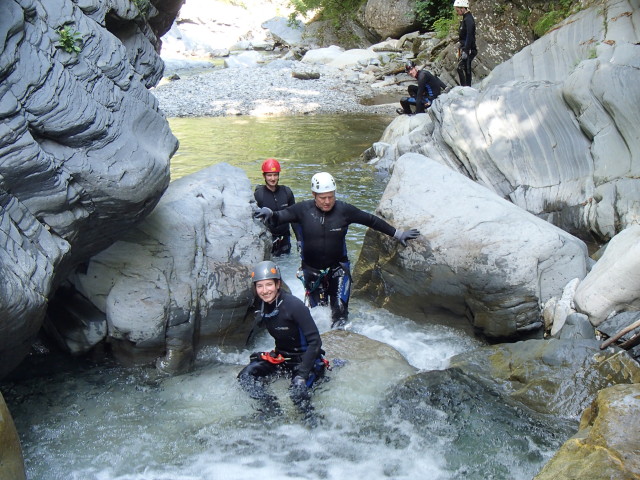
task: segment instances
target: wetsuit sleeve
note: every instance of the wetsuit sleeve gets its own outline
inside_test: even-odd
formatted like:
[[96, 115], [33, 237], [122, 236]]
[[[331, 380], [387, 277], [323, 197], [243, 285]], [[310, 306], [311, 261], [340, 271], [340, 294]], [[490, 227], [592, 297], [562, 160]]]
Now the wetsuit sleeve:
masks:
[[311, 315], [309, 310], [302, 301], [293, 301], [291, 304], [291, 312], [300, 330], [301, 337], [307, 344], [307, 350], [303, 353], [300, 364], [297, 368], [296, 374], [301, 376], [306, 379], [313, 368], [314, 364], [320, 353], [322, 342], [318, 329]]
[[300, 221], [299, 217], [301, 210], [301, 205], [303, 205], [299, 203], [290, 206], [282, 210], [274, 211], [269, 224], [275, 225], [279, 225], [285, 223], [296, 223]]
[[421, 71], [418, 77], [418, 87], [416, 97], [416, 113], [425, 113], [424, 101], [427, 81], [427, 77], [426, 72]]
[[364, 225], [389, 236], [393, 237], [396, 231], [396, 228], [392, 226], [381, 218], [363, 211], [354, 206], [346, 203], [345, 206], [349, 223], [355, 223]]

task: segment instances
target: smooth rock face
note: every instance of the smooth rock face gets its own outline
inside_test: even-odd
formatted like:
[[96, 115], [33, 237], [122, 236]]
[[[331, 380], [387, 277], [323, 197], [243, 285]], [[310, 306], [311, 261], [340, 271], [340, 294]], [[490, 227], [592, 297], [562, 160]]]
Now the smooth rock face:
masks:
[[[251, 266], [265, 258], [269, 247], [264, 227], [259, 221], [253, 221], [249, 203], [253, 198], [250, 182], [241, 170], [224, 163], [218, 164], [173, 182], [151, 215], [109, 248], [92, 258], [84, 271], [76, 273], [71, 279], [79, 294], [88, 299], [102, 316], [109, 342], [116, 347], [116, 356], [137, 363], [146, 363], [160, 357], [158, 367], [171, 372], [183, 371], [190, 365], [198, 343], [210, 340], [229, 343], [237, 332], [248, 330], [241, 323], [253, 298], [249, 273]], [[69, 327], [61, 335], [66, 338], [91, 337], [76, 332], [89, 330], [90, 326], [83, 322]], [[93, 345], [85, 344], [86, 351]]]
[[597, 326], [608, 317], [616, 312], [640, 310], [640, 225], [634, 225], [627, 228], [614, 237], [609, 243], [603, 255], [576, 290], [574, 300], [577, 310], [588, 315], [592, 325]]
[[[0, 5], [0, 125], [0, 271], [3, 280], [0, 289], [0, 377], [13, 368], [22, 358], [41, 324], [48, 300], [59, 283], [74, 266], [98, 252], [151, 211], [169, 183], [169, 160], [178, 144], [148, 88], [156, 84], [162, 75], [162, 62], [157, 53], [164, 23], [162, 7], [175, 8], [175, 1], [158, 2], [144, 17], [132, 1], [71, 2], [60, 0], [3, 0]], [[61, 45], [62, 38], [58, 31], [63, 25], [82, 38], [75, 43], [81, 51], [69, 53]]]
[[390, 126], [381, 141], [389, 145], [380, 152], [381, 168], [388, 170], [395, 159], [407, 152], [418, 152], [453, 168], [530, 212], [580, 237], [607, 240], [640, 218], [640, 112], [640, 32], [638, 28], [640, 12], [637, 2], [615, 1], [583, 10], [494, 70], [482, 84], [481, 91], [468, 88], [456, 88], [436, 100], [426, 116], [417, 115], [411, 123], [399, 117]]
[[576, 435], [567, 441], [535, 478], [535, 480], [554, 480], [559, 478], [610, 479], [636, 479], [640, 477], [640, 437], [637, 433], [640, 429], [640, 420], [637, 415], [640, 410], [640, 383], [630, 385], [617, 385], [600, 391], [591, 406], [585, 410], [581, 419], [580, 429]]
[[560, 296], [565, 285], [574, 278], [582, 278], [586, 275], [587, 249], [582, 241], [500, 198], [490, 191], [449, 168], [418, 154], [406, 154], [396, 162], [393, 174], [379, 205], [378, 213], [399, 229], [417, 228], [422, 234], [405, 248], [398, 245], [396, 241], [371, 231], [367, 233], [355, 273], [355, 286], [360, 293], [371, 296], [377, 304], [411, 312], [414, 318], [421, 312], [432, 312], [442, 309], [468, 317], [474, 326], [487, 335], [496, 337], [507, 336], [540, 326], [540, 305], [553, 296]]

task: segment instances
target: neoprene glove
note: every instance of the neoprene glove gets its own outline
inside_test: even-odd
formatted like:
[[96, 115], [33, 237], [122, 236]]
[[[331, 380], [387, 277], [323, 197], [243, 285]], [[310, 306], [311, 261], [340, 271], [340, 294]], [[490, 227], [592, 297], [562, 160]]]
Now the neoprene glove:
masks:
[[273, 212], [270, 208], [266, 207], [255, 207], [254, 210], [254, 217], [262, 220], [267, 221], [272, 217], [273, 213]]
[[416, 229], [411, 229], [407, 231], [399, 230], [401, 229], [396, 229], [394, 236], [394, 238], [398, 239], [401, 244], [406, 247], [407, 246], [406, 241], [414, 239], [418, 237], [421, 233]]

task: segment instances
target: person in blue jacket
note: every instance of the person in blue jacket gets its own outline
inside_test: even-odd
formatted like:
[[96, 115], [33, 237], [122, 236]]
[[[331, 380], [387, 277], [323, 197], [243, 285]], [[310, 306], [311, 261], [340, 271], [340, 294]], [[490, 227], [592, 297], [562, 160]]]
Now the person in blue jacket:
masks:
[[400, 101], [402, 108], [397, 110], [397, 114], [413, 114], [411, 106], [415, 106], [415, 113], [424, 113], [426, 108], [430, 107], [433, 100], [435, 100], [447, 86], [436, 76], [424, 69], [418, 70], [413, 61], [408, 61], [405, 66], [405, 72], [418, 81], [418, 85], [410, 85], [408, 88], [409, 97], [403, 97]]
[[336, 200], [336, 182], [328, 172], [321, 172], [314, 175], [311, 180], [313, 199], [301, 202], [282, 210], [275, 212], [267, 208], [256, 209], [255, 214], [258, 218], [262, 218], [270, 225], [295, 222], [300, 225], [302, 232], [302, 262], [301, 269], [310, 307], [329, 303], [332, 313], [332, 328], [343, 327], [348, 320], [348, 307], [351, 285], [350, 265], [347, 253], [346, 237], [349, 225], [354, 223], [364, 225], [397, 239], [405, 247], [407, 240], [418, 238], [419, 232], [416, 228], [405, 231], [395, 228], [381, 218], [363, 211], [348, 203]]

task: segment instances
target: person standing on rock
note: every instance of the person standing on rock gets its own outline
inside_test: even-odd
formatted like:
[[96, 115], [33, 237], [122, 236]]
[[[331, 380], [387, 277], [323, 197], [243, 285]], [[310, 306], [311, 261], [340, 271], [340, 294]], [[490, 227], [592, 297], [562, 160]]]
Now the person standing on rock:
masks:
[[418, 85], [410, 85], [408, 88], [409, 97], [403, 97], [400, 101], [402, 108], [396, 110], [398, 114], [412, 114], [411, 105], [415, 106], [415, 113], [424, 113], [426, 109], [431, 106], [432, 101], [440, 95], [443, 89], [447, 87], [445, 83], [427, 70], [418, 70], [413, 61], [408, 61], [405, 66], [405, 72], [418, 81]]
[[472, 70], [471, 66], [472, 60], [477, 56], [476, 39], [476, 28], [474, 18], [469, 10], [469, 0], [454, 0], [454, 7], [457, 14], [462, 17], [459, 27], [459, 43], [458, 56], [459, 62], [457, 68], [461, 86], [471, 86], [472, 76]]
[[275, 349], [269, 352], [257, 352], [250, 355], [250, 362], [238, 375], [238, 380], [241, 386], [251, 397], [259, 402], [259, 410], [266, 415], [278, 415], [282, 413], [276, 397], [268, 392], [266, 384], [278, 376], [291, 375], [291, 382], [289, 390], [291, 399], [304, 416], [305, 422], [310, 426], [315, 426], [317, 419], [310, 401], [310, 391], [315, 381], [324, 376], [328, 363], [323, 357], [322, 342], [318, 329], [308, 309], [300, 299], [281, 290], [281, 273], [279, 268], [273, 261], [264, 261], [257, 264], [251, 272], [251, 277], [256, 294], [261, 303], [260, 309], [257, 313], [257, 325], [266, 328], [275, 341]]
[[[265, 185], [261, 185], [256, 188], [254, 192], [255, 199], [259, 207], [267, 207], [274, 211], [277, 211], [295, 204], [295, 198], [293, 193], [290, 188], [284, 185], [279, 185], [279, 178], [281, 170], [281, 166], [277, 160], [273, 158], [268, 158], [262, 164], [262, 169]], [[289, 224], [282, 224], [277, 226], [270, 226], [269, 230], [272, 236], [272, 255], [277, 257], [291, 252], [290, 229]], [[299, 228], [297, 225], [292, 225], [298, 243], [300, 241]]]
[[306, 298], [310, 307], [329, 303], [332, 314], [332, 328], [343, 327], [348, 320], [348, 307], [351, 285], [350, 264], [347, 254], [346, 237], [349, 225], [353, 223], [364, 225], [399, 240], [402, 245], [406, 246], [406, 241], [417, 238], [420, 233], [415, 228], [405, 231], [395, 228], [377, 216], [367, 213], [348, 203], [336, 200], [336, 181], [327, 171], [314, 174], [310, 182], [313, 199], [298, 203], [283, 210], [273, 211], [268, 208], [255, 209], [256, 217], [265, 219], [267, 224], [278, 225], [289, 222], [297, 222], [302, 228], [302, 278], [306, 291]]

